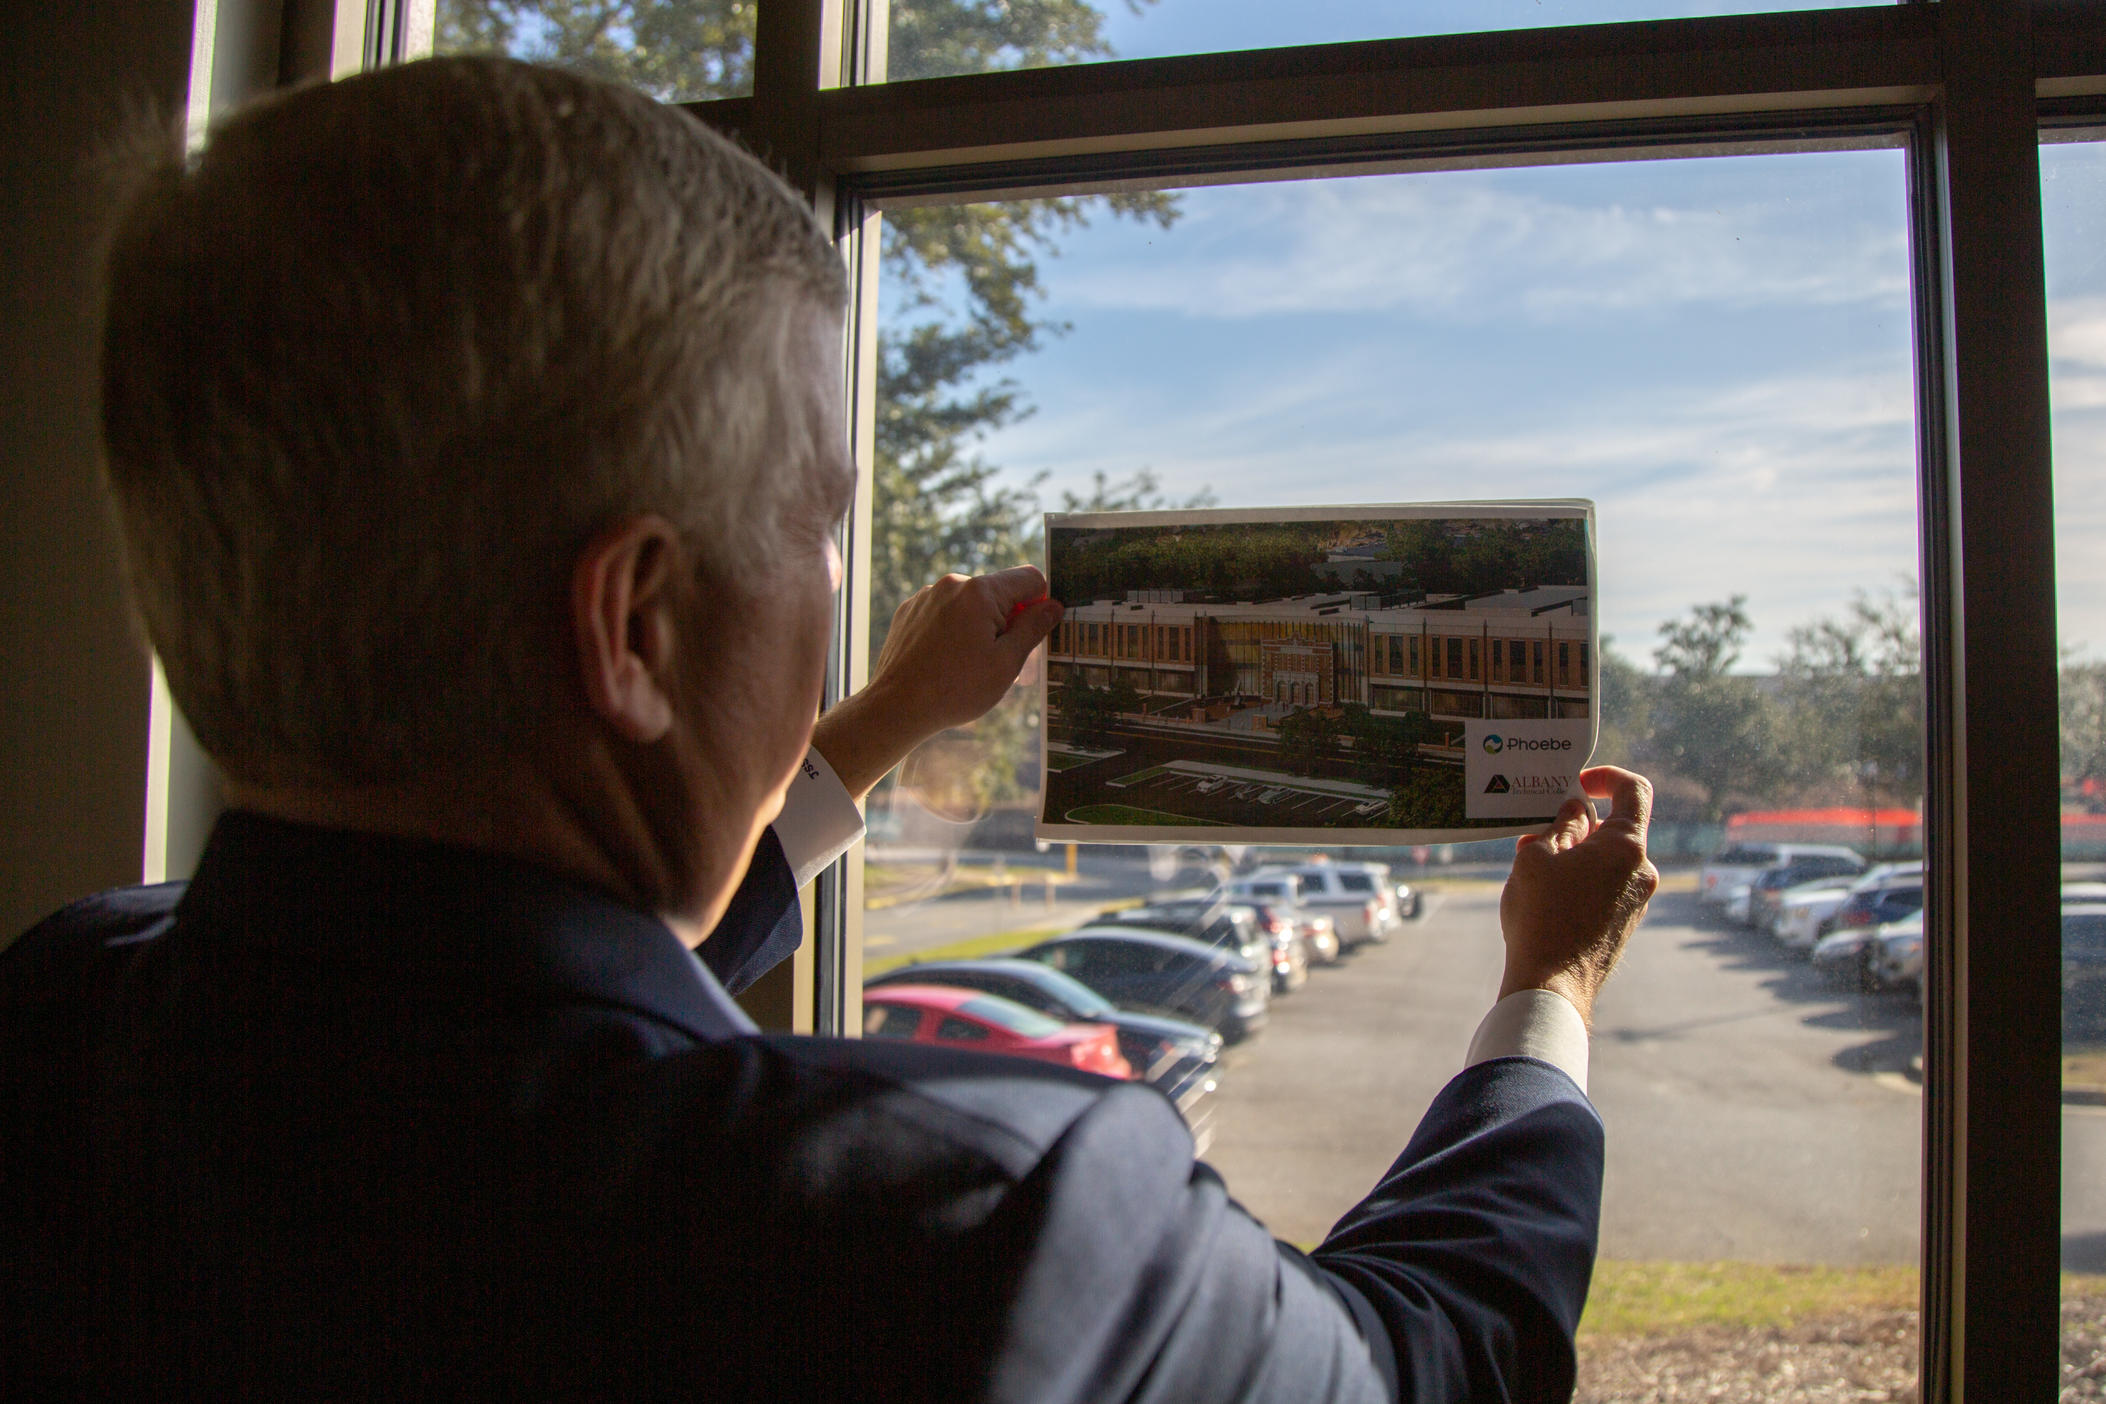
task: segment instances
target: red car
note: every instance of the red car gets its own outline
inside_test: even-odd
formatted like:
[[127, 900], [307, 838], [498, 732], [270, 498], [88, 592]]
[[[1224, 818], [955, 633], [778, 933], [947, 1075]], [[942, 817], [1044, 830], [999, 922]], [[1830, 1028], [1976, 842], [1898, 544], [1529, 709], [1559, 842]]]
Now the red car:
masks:
[[1133, 1069], [1119, 1050], [1114, 1027], [1097, 1023], [1066, 1023], [999, 996], [978, 991], [931, 985], [891, 985], [864, 992], [864, 1036], [943, 1044], [1057, 1063], [1119, 1079], [1132, 1079]]

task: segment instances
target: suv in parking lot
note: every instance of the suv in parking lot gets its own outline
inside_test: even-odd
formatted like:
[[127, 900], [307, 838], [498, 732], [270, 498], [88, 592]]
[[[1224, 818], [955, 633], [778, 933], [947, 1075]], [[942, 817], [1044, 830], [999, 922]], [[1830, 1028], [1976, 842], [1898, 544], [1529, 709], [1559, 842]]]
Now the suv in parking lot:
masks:
[[1275, 922], [1289, 923], [1301, 932], [1311, 961], [1327, 964], [1337, 961], [1342, 951], [1332, 916], [1309, 909], [1303, 904], [1301, 879], [1293, 873], [1282, 872], [1234, 880], [1220, 887], [1215, 895], [1235, 903], [1249, 905], [1257, 913], [1261, 927], [1273, 932]]
[[1808, 952], [1825, 934], [1825, 923], [1854, 895], [1892, 884], [1898, 879], [1909, 878], [1920, 884], [1922, 871], [1921, 861], [1876, 864], [1852, 881], [1837, 879], [1832, 886], [1822, 879], [1785, 890], [1770, 929], [1772, 934], [1788, 948]]
[[1283, 873], [1299, 878], [1303, 907], [1332, 917], [1340, 944], [1350, 946], [1372, 941], [1386, 941], [1400, 928], [1407, 909], [1415, 915], [1419, 899], [1416, 892], [1400, 899], [1398, 887], [1392, 884], [1386, 864], [1339, 862], [1321, 858], [1302, 864], [1263, 867], [1247, 881], [1271, 878]]
[[1254, 910], [1246, 905], [1223, 902], [1207, 898], [1168, 897], [1136, 907], [1107, 909], [1091, 920], [1094, 926], [1126, 926], [1191, 937], [1237, 954], [1261, 966], [1270, 966], [1270, 940], [1259, 924]]
[[1860, 855], [1847, 846], [1791, 843], [1740, 843], [1722, 849], [1707, 860], [1700, 872], [1698, 895], [1700, 904], [1715, 906], [1726, 904], [1759, 873], [1770, 868], [1790, 865], [1799, 860], [1813, 857], [1846, 858], [1862, 870], [1864, 863]]
[[1849, 930], [1871, 928], [1910, 916], [1920, 911], [1923, 905], [1923, 877], [1920, 865], [1911, 870], [1903, 869], [1877, 883], [1854, 890], [1839, 907], [1819, 924], [1818, 931], [1822, 936]]
[[1817, 883], [1846, 887], [1866, 870], [1866, 864], [1854, 855], [1815, 854], [1797, 857], [1786, 863], [1764, 869], [1752, 878], [1744, 921], [1749, 925], [1767, 931], [1771, 929], [1786, 890]]
[[1056, 937], [1017, 953], [1019, 958], [1038, 961], [1067, 974], [1119, 1006], [1185, 1019], [1221, 1033], [1226, 1041], [1237, 1042], [1260, 1029], [1268, 1019], [1271, 983], [1267, 970], [1237, 955], [1191, 938], [1133, 927], [1091, 926]]

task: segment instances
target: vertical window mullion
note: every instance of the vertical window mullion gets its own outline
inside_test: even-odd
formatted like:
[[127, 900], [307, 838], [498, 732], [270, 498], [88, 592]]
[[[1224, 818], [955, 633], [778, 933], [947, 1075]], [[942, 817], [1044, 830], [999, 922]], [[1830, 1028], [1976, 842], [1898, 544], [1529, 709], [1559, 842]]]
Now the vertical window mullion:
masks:
[[1943, 91], [1914, 161], [1922, 424], [1925, 684], [1927, 690], [1926, 1065], [1922, 1399], [2054, 1399], [2059, 1357], [2059, 1010], [2056, 619], [2045, 309], [2033, 76], [2027, 7], [1990, 0], [1949, 0], [1940, 6]]
[[[856, 505], [842, 542], [847, 577], [836, 602], [835, 635], [823, 702], [830, 706], [862, 683], [867, 666], [864, 610], [867, 606], [870, 467], [861, 431], [874, 385], [870, 336], [862, 330], [874, 317], [875, 277], [859, 211], [837, 209], [835, 180], [819, 158], [819, 100], [822, 89], [838, 85], [851, 48], [844, 16], [854, 0], [760, 0], [756, 13], [752, 108], [743, 135], [771, 166], [805, 194], [823, 223], [834, 225], [851, 273], [852, 300], [842, 366], [859, 473]], [[861, 877], [860, 850], [854, 850], [818, 876], [804, 900], [809, 938], [784, 967], [759, 983], [741, 1000], [764, 1026], [827, 1035], [845, 1031], [851, 1002], [859, 1009]]]

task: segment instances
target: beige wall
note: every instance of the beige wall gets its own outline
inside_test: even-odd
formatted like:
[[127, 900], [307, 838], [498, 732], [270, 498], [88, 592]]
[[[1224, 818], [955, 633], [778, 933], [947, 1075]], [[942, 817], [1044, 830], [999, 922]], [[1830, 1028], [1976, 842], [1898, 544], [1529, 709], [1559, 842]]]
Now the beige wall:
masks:
[[191, 55], [194, 0], [70, 0], [11, 7], [4, 56], [6, 101], [0, 134], [0, 284], [6, 302], [0, 328], [0, 655], [0, 942], [65, 899], [140, 877], [143, 856], [150, 670], [125, 613], [110, 524], [96, 483], [95, 335], [88, 256], [95, 214], [79, 170], [95, 141], [127, 103], [153, 102], [172, 114], [182, 110]]

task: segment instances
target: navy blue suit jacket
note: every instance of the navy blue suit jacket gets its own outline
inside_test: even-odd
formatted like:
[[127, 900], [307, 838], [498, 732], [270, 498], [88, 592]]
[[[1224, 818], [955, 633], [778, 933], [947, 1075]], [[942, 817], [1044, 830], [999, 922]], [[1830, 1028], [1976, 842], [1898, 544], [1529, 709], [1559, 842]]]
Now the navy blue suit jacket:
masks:
[[15, 1387], [116, 1397], [188, 1390], [276, 1396], [631, 1394], [715, 1399], [1154, 1400], [1563, 1400], [1573, 1389], [1572, 1338], [1592, 1266], [1602, 1164], [1602, 1127], [1580, 1089], [1551, 1065], [1515, 1057], [1468, 1068], [1443, 1091], [1393, 1167], [1311, 1255], [1273, 1241], [1200, 1162], [1174, 1107], [1152, 1089], [1042, 1065], [911, 1045], [758, 1035], [725, 996], [796, 940], [794, 892], [779, 848], [767, 842], [701, 964], [656, 919], [538, 868], [458, 849], [292, 826], [237, 813], [223, 818], [192, 883], [109, 892], [49, 918], [0, 956], [0, 1310]]

